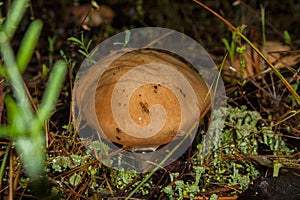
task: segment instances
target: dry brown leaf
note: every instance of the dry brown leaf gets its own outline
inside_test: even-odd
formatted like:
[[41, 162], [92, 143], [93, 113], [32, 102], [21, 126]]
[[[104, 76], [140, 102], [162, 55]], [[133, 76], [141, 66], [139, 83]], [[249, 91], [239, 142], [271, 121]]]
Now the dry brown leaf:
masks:
[[85, 29], [90, 29], [90, 27], [98, 27], [102, 25], [103, 24], [107, 24], [112, 22], [115, 15], [114, 11], [109, 7], [105, 5], [101, 5], [99, 9], [91, 8], [93, 7], [89, 4], [84, 4], [86, 5], [74, 6], [71, 9], [71, 13], [74, 17], [77, 24], [82, 26]]
[[[233, 63], [230, 63], [229, 58], [225, 62], [223, 69], [224, 80], [229, 81], [233, 79], [247, 79], [247, 78], [260, 73], [264, 70], [268, 68], [268, 67], [253, 49], [247, 44], [246, 50], [240, 58], [237, 52], [236, 54]], [[263, 51], [264, 54], [267, 58], [276, 68], [280, 68], [288, 66], [292, 66], [299, 62], [300, 58], [300, 53], [293, 53], [290, 48], [290, 47], [279, 42], [273, 41], [266, 42], [266, 46]], [[241, 69], [240, 61], [245, 59], [246, 63], [245, 69]]]

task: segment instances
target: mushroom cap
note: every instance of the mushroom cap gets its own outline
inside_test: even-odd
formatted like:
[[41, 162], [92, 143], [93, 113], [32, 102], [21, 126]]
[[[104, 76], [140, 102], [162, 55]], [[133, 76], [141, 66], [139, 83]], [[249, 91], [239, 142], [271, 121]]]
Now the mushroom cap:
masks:
[[[130, 51], [118, 56], [113, 55], [103, 59], [92, 68], [96, 69], [107, 65], [105, 70], [102, 74], [98, 81], [94, 102], [90, 110], [95, 109], [96, 119], [88, 119], [86, 122], [96, 128], [100, 137], [106, 137], [109, 141], [132, 148], [154, 148], [171, 142], [174, 138], [184, 136], [195, 123], [199, 123], [200, 121], [210, 108], [211, 100], [208, 87], [200, 75], [185, 62], [179, 58], [165, 52], [148, 49]], [[98, 73], [86, 73], [94, 76]]]
[[148, 49], [132, 50], [127, 52], [115, 53], [103, 58], [84, 73], [76, 83], [74, 87], [73, 98], [73, 111], [76, 128], [81, 129], [84, 122], [97, 131], [100, 138], [105, 138], [112, 142], [134, 149], [155, 149], [159, 146], [169, 143], [174, 139], [185, 135], [191, 128], [198, 124], [210, 108], [211, 103], [211, 99], [207, 85], [200, 75], [183, 60], [167, 52]]

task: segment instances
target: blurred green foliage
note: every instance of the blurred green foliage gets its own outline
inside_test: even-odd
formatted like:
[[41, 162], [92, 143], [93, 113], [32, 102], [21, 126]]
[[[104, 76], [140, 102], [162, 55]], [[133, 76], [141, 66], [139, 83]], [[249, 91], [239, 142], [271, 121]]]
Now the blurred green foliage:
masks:
[[[40, 196], [48, 196], [47, 191], [47, 180], [45, 172], [45, 135], [43, 129], [43, 125], [50, 117], [54, 109], [66, 72], [66, 66], [64, 62], [57, 62], [54, 66], [50, 76], [48, 85], [46, 89], [41, 103], [38, 107], [37, 113], [33, 110], [22, 76], [31, 59], [42, 28], [42, 22], [39, 20], [32, 21], [27, 30], [19, 47], [16, 57], [11, 46], [11, 42], [26, 10], [29, 0], [14, 0], [12, 3], [5, 21], [0, 26], [0, 44], [1, 60], [5, 61], [2, 67], [1, 74], [10, 85], [14, 95], [7, 95], [5, 99], [5, 104], [7, 108], [8, 122], [6, 126], [0, 125], [0, 137], [11, 137], [13, 144], [16, 148], [20, 156], [27, 174], [31, 179], [33, 189], [36, 194]], [[2, 180], [3, 174], [0, 175]], [[5, 162], [1, 164], [5, 166]]]

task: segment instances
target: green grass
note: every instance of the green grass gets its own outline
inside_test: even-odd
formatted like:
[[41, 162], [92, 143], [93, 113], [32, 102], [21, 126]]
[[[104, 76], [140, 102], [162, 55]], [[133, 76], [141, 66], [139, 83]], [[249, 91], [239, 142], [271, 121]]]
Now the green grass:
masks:
[[[11, 86], [13, 93], [12, 95], [6, 95], [5, 100], [5, 104], [7, 108], [8, 122], [6, 126], [0, 126], [1, 137], [10, 137], [19, 154], [28, 177], [30, 177], [34, 193], [40, 196], [48, 196], [47, 191], [47, 176], [45, 170], [45, 136], [43, 127], [45, 123], [49, 118], [54, 110], [67, 69], [65, 63], [60, 61], [55, 64], [50, 75], [48, 85], [43, 96], [42, 103], [38, 106], [38, 110], [33, 110], [32, 103], [28, 95], [26, 86], [22, 77], [22, 74], [29, 64], [39, 37], [42, 27], [42, 22], [39, 20], [32, 21], [28, 28], [20, 45], [16, 57], [11, 46], [11, 42], [26, 10], [29, 0], [14, 0], [4, 24], [0, 28], [0, 46], [1, 58], [4, 62], [2, 69], [2, 75]], [[4, 159], [3, 167], [8, 160]], [[3, 176], [3, 172], [0, 175]]]

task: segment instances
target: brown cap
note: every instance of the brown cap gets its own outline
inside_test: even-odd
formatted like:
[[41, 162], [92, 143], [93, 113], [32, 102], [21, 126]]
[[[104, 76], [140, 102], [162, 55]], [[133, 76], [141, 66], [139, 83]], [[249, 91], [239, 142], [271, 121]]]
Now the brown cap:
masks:
[[[118, 57], [112, 56], [114, 61], [106, 62], [112, 58], [109, 57], [97, 63], [94, 68], [98, 66], [108, 64], [105, 71], [99, 79], [95, 95], [94, 107], [98, 123], [95, 123], [94, 119], [87, 123], [92, 124], [98, 131], [101, 137], [106, 137], [112, 142], [135, 148], [148, 148], [157, 147], [169, 143], [176, 137], [180, 137], [189, 131], [192, 126], [200, 121], [210, 108], [211, 100], [208, 88], [205, 82], [198, 73], [185, 62], [178, 58], [168, 53], [154, 50], [145, 49], [143, 50], [134, 50], [126, 53]], [[87, 75], [98, 75], [94, 73], [87, 73]]]

